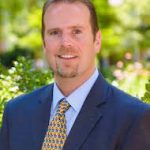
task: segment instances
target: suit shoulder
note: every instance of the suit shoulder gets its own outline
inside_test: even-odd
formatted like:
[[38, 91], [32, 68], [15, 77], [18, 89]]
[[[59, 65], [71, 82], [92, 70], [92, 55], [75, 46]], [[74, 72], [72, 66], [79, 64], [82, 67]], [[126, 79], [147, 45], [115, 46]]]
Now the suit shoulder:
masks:
[[111, 86], [111, 93], [112, 103], [116, 104], [119, 107], [117, 107], [120, 111], [122, 110], [123, 112], [123, 110], [127, 112], [127, 111], [131, 113], [132, 112], [141, 113], [139, 112], [144, 112], [146, 110], [150, 110], [150, 105], [147, 104], [143, 102], [139, 99], [136, 97], [134, 97], [117, 88], [113, 86]]
[[21, 105], [25, 105], [23, 106], [27, 105], [31, 104], [31, 105], [37, 102], [43, 98], [47, 96], [49, 96], [49, 93], [50, 95], [53, 87], [53, 84], [49, 84], [49, 85], [44, 86], [33, 91], [29, 93], [18, 96], [15, 98], [9, 101], [8, 102], [6, 106], [9, 105], [9, 107], [17, 107], [17, 106], [21, 107]]

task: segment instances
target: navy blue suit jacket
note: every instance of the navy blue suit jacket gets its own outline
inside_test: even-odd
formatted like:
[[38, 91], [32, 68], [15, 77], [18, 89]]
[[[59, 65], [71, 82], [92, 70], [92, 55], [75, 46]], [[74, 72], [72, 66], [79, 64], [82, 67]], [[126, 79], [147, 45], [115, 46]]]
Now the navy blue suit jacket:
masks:
[[[63, 150], [150, 150], [150, 106], [149, 106], [117, 89], [106, 82], [100, 73], [98, 78], [87, 97], [85, 102], [77, 118], [65, 143]], [[53, 84], [45, 86], [29, 94], [18, 97], [13, 100], [9, 101], [5, 109], [3, 120], [3, 124], [0, 133], [0, 150], [40, 150], [42, 145], [43, 140], [47, 129], [50, 115], [50, 111], [52, 99], [53, 88]]]

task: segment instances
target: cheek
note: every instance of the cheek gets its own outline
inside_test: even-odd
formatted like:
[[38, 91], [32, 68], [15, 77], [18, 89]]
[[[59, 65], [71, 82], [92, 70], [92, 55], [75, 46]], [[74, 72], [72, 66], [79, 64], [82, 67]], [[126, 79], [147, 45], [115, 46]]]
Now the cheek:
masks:
[[54, 53], [56, 53], [58, 48], [56, 47], [58, 47], [57, 44], [53, 43], [55, 42], [52, 42], [48, 41], [50, 42], [45, 41], [45, 45], [44, 49], [45, 55], [51, 55], [51, 56], [56, 54]]
[[87, 66], [95, 64], [95, 60], [96, 54], [94, 48], [94, 46], [90, 44], [89, 47], [85, 47], [85, 50], [83, 56], [84, 54], [83, 58], [84, 56], [84, 60], [86, 64], [84, 65], [89, 65]]
[[44, 40], [45, 42], [45, 48], [49, 50], [52, 50], [57, 48], [59, 44], [59, 41], [50, 39], [50, 38], [46, 36]]
[[45, 45], [44, 52], [45, 56], [47, 57], [52, 54], [51, 49], [50, 49], [46, 46]]
[[44, 48], [44, 52], [45, 56], [47, 59], [47, 61], [51, 64], [55, 59], [55, 54], [56, 56], [55, 51], [53, 48], [54, 47], [49, 44], [46, 44]]

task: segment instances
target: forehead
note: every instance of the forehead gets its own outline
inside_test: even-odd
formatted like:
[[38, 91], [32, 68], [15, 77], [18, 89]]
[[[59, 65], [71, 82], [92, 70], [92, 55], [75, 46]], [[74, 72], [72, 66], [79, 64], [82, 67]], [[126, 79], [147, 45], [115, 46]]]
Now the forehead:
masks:
[[67, 24], [81, 24], [79, 25], [89, 24], [90, 26], [90, 14], [89, 10], [86, 5], [80, 2], [67, 3], [63, 2], [58, 2], [60, 3], [53, 3], [47, 7], [44, 17], [44, 20], [45, 26], [47, 25], [58, 24], [56, 25]]

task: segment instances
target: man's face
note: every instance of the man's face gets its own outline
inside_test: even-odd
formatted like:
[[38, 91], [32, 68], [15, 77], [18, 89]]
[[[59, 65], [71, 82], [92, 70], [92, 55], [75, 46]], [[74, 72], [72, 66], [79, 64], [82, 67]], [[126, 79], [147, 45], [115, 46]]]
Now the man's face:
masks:
[[90, 13], [87, 7], [80, 2], [76, 2], [74, 3], [61, 3], [53, 4], [49, 6], [45, 13], [44, 20], [45, 25], [44, 40], [44, 44], [45, 54], [47, 58], [49, 64], [54, 73], [55, 78], [56, 77], [71, 78], [81, 76], [87, 76], [92, 73], [95, 67], [95, 57], [96, 53], [98, 53], [100, 46], [100, 34], [98, 31], [94, 38], [90, 22]]

